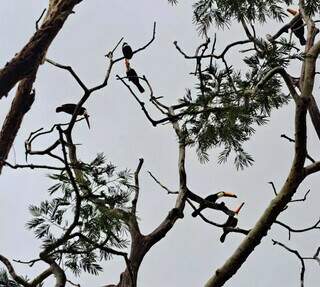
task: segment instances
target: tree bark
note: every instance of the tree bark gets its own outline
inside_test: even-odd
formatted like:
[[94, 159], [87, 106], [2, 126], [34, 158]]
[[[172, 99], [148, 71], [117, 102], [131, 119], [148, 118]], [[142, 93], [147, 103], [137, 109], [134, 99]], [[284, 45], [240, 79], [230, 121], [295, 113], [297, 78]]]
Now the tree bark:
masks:
[[34, 101], [34, 93], [32, 92], [32, 87], [35, 80], [38, 69], [43, 60], [50, 45], [62, 27], [67, 18], [72, 12], [72, 8], [83, 0], [50, 0], [48, 10], [43, 23], [30, 40], [18, 54], [0, 70], [0, 99], [5, 95], [20, 81], [15, 97], [12, 103], [11, 108], [5, 119], [4, 123], [0, 132], [0, 173], [9, 153], [22, 122], [24, 116], [30, 109]]
[[48, 11], [45, 17], [44, 21], [39, 30], [37, 30], [26, 45], [22, 49], [12, 60], [8, 62], [4, 68], [0, 70], [0, 99], [8, 94], [8, 93], [15, 85], [18, 82], [24, 78], [36, 72], [44, 57], [50, 45], [62, 27], [67, 18], [71, 13], [75, 5], [83, 0], [50, 0]]
[[21, 125], [24, 116], [30, 109], [34, 101], [35, 94], [32, 90], [33, 83], [35, 79], [35, 72], [33, 74], [21, 81], [19, 85], [17, 90], [16, 95], [13, 101], [9, 112], [4, 121], [2, 128], [0, 132], [0, 174], [4, 163], [6, 159], [12, 146], [17, 133]]

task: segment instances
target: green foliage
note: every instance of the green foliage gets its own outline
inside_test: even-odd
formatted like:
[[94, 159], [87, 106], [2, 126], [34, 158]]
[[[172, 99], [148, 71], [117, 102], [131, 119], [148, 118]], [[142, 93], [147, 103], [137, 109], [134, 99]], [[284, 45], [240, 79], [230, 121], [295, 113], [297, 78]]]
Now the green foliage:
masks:
[[237, 168], [243, 168], [252, 164], [254, 159], [243, 149], [243, 143], [247, 141], [254, 133], [256, 127], [266, 124], [271, 113], [272, 109], [278, 109], [289, 101], [290, 97], [281, 92], [282, 85], [279, 77], [275, 76], [271, 79], [254, 93], [254, 89], [264, 76], [273, 68], [279, 66], [286, 67], [289, 63], [291, 50], [293, 49], [292, 45], [286, 44], [274, 46], [265, 50], [263, 59], [256, 53], [242, 59], [247, 66], [247, 71], [244, 73], [236, 70], [231, 66], [226, 65], [225, 61], [221, 67], [216, 63], [208, 66], [198, 77], [199, 83], [197, 87], [198, 92], [194, 100], [192, 99], [190, 90], [180, 101], [188, 104], [188, 108], [185, 111], [184, 122], [184, 126], [190, 145], [196, 145], [197, 149], [197, 153], [201, 162], [209, 161], [208, 150], [217, 147], [222, 147], [223, 149], [218, 158], [219, 163], [226, 162], [227, 158], [233, 153], [235, 154], [234, 162]]
[[320, 1], [318, 0], [306, 0], [304, 9], [306, 14], [310, 16], [316, 15], [315, 14], [320, 12]]
[[[283, 8], [285, 3], [286, 6], [292, 4], [292, 0], [245, 0], [241, 1], [227, 0], [199, 0], [194, 2], [193, 7], [194, 11], [194, 15], [193, 19], [200, 34], [206, 34], [211, 24], [215, 24], [216, 27], [223, 28], [229, 26], [233, 20], [239, 21], [243, 19], [253, 23], [264, 23], [269, 19], [273, 19], [282, 22], [286, 15]], [[168, 0], [172, 4], [177, 4], [177, 1]], [[317, 1], [307, 1], [310, 2], [319, 2]]]
[[[244, 150], [244, 144], [254, 133], [256, 128], [267, 123], [273, 109], [278, 109], [289, 102], [290, 97], [282, 92], [282, 83], [279, 76], [274, 76], [263, 85], [257, 86], [267, 73], [276, 67], [287, 68], [292, 60], [304, 61], [305, 56], [292, 40], [282, 36], [272, 43], [256, 35], [252, 27], [251, 45], [249, 49], [242, 51], [243, 61], [246, 67], [239, 70], [227, 64], [227, 55], [217, 61], [207, 58], [201, 60], [201, 66], [205, 66], [204, 60], [210, 61], [205, 69], [197, 73], [197, 94], [191, 96], [190, 89], [180, 101], [186, 104], [187, 108], [183, 113], [184, 124], [183, 125], [188, 143], [196, 146], [198, 156], [201, 162], [209, 161], [209, 149], [218, 147], [223, 148], [217, 161], [221, 163], [226, 162], [229, 156], [233, 154], [235, 166], [239, 169], [251, 165], [254, 161], [251, 155]], [[269, 21], [276, 21], [283, 22], [286, 16], [285, 9], [294, 2], [290, 0], [248, 0], [244, 1], [222, 0], [193, 0], [194, 20], [200, 35], [208, 36], [208, 29], [212, 26], [224, 29], [235, 23], [244, 22], [248, 28], [263, 24]], [[320, 11], [320, 1], [306, 1], [304, 9], [307, 14], [312, 15]], [[177, 5], [176, 1], [168, 1]], [[220, 40], [216, 40], [217, 47]]]
[[[21, 287], [23, 286], [19, 284], [14, 281], [15, 280], [10, 279], [11, 277], [12, 276], [8, 275], [7, 271], [3, 269], [0, 269], [0, 287]], [[44, 285], [41, 283], [36, 286], [37, 287], [41, 287]], [[25, 278], [26, 281], [28, 281], [28, 278]]]
[[127, 204], [130, 198], [133, 187], [131, 183], [132, 176], [129, 170], [125, 170], [117, 172], [115, 166], [110, 163], [106, 164], [105, 158], [102, 154], [98, 154], [96, 158], [90, 163], [82, 163], [77, 168], [81, 170], [81, 182], [77, 182], [81, 194], [80, 195], [81, 203], [78, 211], [76, 207], [76, 194], [71, 180], [66, 171], [48, 176], [55, 182], [48, 190], [49, 194], [53, 199], [41, 202], [39, 206], [30, 206], [30, 211], [33, 217], [27, 224], [28, 228], [33, 230], [37, 238], [41, 239], [44, 247], [51, 246], [70, 229], [77, 212], [79, 213], [79, 219], [76, 227], [72, 230], [72, 234], [77, 233], [84, 236], [75, 236], [66, 240], [49, 255], [63, 261], [66, 266], [78, 275], [82, 270], [96, 275], [101, 269], [97, 261], [110, 259], [112, 255], [96, 246], [100, 245], [106, 248], [110, 248], [121, 249], [127, 246], [126, 233], [126, 222], [129, 218]]
[[175, 5], [178, 4], [178, 0], [168, 0], [168, 1], [171, 5]]
[[0, 287], [20, 287], [20, 285], [14, 281], [9, 278], [7, 273], [4, 269], [0, 269]]

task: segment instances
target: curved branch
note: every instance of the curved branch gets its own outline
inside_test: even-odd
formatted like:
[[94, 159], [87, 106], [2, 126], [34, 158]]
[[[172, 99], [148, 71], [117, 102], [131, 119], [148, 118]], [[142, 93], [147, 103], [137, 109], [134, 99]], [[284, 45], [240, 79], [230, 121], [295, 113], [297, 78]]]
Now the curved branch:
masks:
[[46, 61], [52, 65], [56, 66], [57, 67], [68, 71], [73, 77], [82, 89], [86, 92], [88, 91], [88, 89], [85, 84], [84, 84], [80, 78], [75, 72], [71, 66], [63, 65], [49, 59], [46, 59]]
[[[153, 25], [153, 29], [152, 38], [143, 46], [133, 51], [133, 55], [140, 52], [140, 51], [144, 50], [155, 40], [156, 28], [156, 22], [154, 22]], [[120, 57], [113, 61], [113, 63], [117, 63], [116, 62], [126, 59], [124, 57]]]
[[286, 73], [285, 69], [280, 66], [279, 66], [270, 70], [258, 83], [253, 91], [252, 96], [254, 97], [258, 90], [263, 87], [263, 85], [267, 83], [274, 75], [279, 74], [281, 75], [287, 86], [289, 90], [291, 95], [295, 101], [296, 101], [299, 96], [296, 91], [291, 79], [291, 78], [287, 72]]
[[13, 165], [6, 161], [5, 160], [4, 165], [8, 166], [13, 169], [27, 168], [32, 169], [43, 169], [56, 170], [60, 170], [61, 171], [66, 169], [62, 167], [49, 166], [47, 165], [41, 165], [31, 164], [25, 165], [17, 164]]
[[315, 224], [310, 227], [302, 229], [295, 229], [286, 224], [283, 223], [279, 221], [275, 221], [275, 223], [287, 229], [288, 231], [289, 236], [288, 238], [290, 241], [291, 237], [291, 232], [295, 233], [299, 233], [306, 232], [311, 230], [318, 229], [320, 230], [320, 225], [319, 227], [320, 222], [320, 218]]
[[200, 59], [209, 58], [222, 59], [231, 48], [236, 46], [245, 44], [250, 43], [253, 41], [251, 40], [238, 40], [240, 41], [236, 41], [226, 46], [224, 49], [221, 53], [217, 55], [213, 53], [204, 55], [199, 55], [195, 54], [194, 56], [187, 55], [179, 46], [176, 40], [173, 43], [176, 49], [187, 59]]
[[139, 163], [136, 170], [134, 174], [135, 184], [135, 195], [133, 200], [132, 201], [131, 213], [135, 215], [136, 213], [137, 204], [139, 196], [140, 187], [139, 182], [139, 173], [143, 164], [144, 160], [145, 159], [141, 158], [139, 159]]
[[[113, 53], [118, 46], [122, 39], [116, 44], [116, 45], [114, 49], [109, 53], [107, 54], [109, 59], [109, 65], [107, 69], [105, 77], [102, 83], [89, 89], [90, 90], [85, 90], [84, 94], [78, 103], [73, 114], [68, 127], [66, 131], [66, 133], [70, 135], [75, 123], [80, 109], [90, 96], [92, 93], [105, 87], [108, 83], [111, 73], [113, 65], [119, 61], [124, 59], [124, 57], [121, 57], [115, 60], [113, 60]], [[153, 30], [153, 34], [151, 40], [146, 44], [140, 48], [132, 52], [135, 54], [145, 49], [154, 41], [155, 37], [155, 35], [156, 23], [154, 22]]]
[[[166, 217], [160, 224], [157, 228], [148, 235], [147, 234], [148, 241], [148, 245], [152, 246], [166, 235], [169, 230], [173, 227], [175, 223], [179, 218], [183, 218], [183, 211], [184, 209], [188, 191], [187, 184], [187, 178], [185, 168], [185, 159], [186, 147], [185, 136], [182, 131], [177, 121], [173, 121], [172, 124], [174, 130], [178, 137], [179, 143], [179, 156], [178, 161], [179, 183], [179, 192], [178, 196], [176, 200], [175, 207], [172, 209], [170, 211]], [[174, 117], [174, 112], [172, 108], [169, 108], [169, 115]]]
[[301, 287], [305, 286], [304, 285], [304, 279], [305, 269], [305, 265], [304, 261], [302, 257], [297, 250], [294, 250], [288, 247], [282, 243], [274, 240], [272, 240], [274, 245], [278, 245], [282, 247], [288, 251], [296, 255], [299, 259], [301, 263], [300, 281]]
[[22, 285], [26, 287], [31, 287], [31, 285], [24, 279], [20, 276], [16, 274], [15, 270], [10, 262], [7, 258], [2, 255], [0, 255], [0, 260], [6, 267], [9, 273], [15, 282]]
[[304, 170], [304, 174], [307, 176], [317, 172], [320, 171], [320, 161], [319, 161], [317, 162], [316, 162], [305, 167]]

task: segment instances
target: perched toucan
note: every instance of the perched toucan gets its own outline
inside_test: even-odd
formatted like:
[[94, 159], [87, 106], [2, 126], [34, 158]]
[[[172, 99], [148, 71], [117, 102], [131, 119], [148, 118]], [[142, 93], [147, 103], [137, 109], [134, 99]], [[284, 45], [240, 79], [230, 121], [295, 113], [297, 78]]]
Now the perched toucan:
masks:
[[223, 233], [220, 238], [220, 240], [222, 243], [224, 242], [227, 235], [230, 231], [229, 228], [234, 228], [236, 227], [238, 223], [238, 219], [237, 217], [240, 211], [244, 204], [244, 201], [239, 207], [234, 210], [234, 214], [230, 215], [229, 216], [227, 220], [224, 225], [223, 229]]
[[127, 44], [129, 43], [124, 42], [122, 46], [122, 51], [125, 59], [129, 59], [128, 60], [132, 58], [133, 54], [132, 48]]
[[[306, 44], [306, 40], [304, 36], [304, 23], [301, 15], [300, 14], [297, 20], [292, 23], [291, 27], [290, 27], [292, 31], [299, 40], [302, 46]], [[299, 11], [289, 8], [288, 7], [287, 11], [294, 16], [295, 16], [300, 13], [299, 12]]]
[[[69, 104], [64, 104], [56, 108], [56, 112], [58, 113], [60, 112], [64, 112], [73, 115], [75, 110], [77, 106], [77, 104], [67, 103]], [[89, 128], [90, 130], [89, 116], [86, 109], [84, 107], [80, 107], [78, 114], [79, 115], [81, 116], [82, 115], [84, 116], [86, 121]]]
[[193, 217], [195, 217], [200, 214], [200, 212], [204, 209], [208, 207], [208, 206], [205, 201], [206, 201], [210, 202], [211, 203], [215, 203], [219, 198], [224, 197], [237, 197], [234, 193], [226, 192], [221, 191], [221, 192], [216, 193], [208, 196], [205, 198], [203, 199], [206, 200], [199, 205], [198, 209], [195, 210], [192, 214]]
[[141, 85], [139, 81], [139, 78], [135, 70], [130, 67], [130, 64], [128, 60], [126, 58], [125, 61], [126, 67], [127, 69], [126, 74], [128, 78], [128, 80], [132, 82], [139, 90], [142, 94], [145, 90], [144, 89]]

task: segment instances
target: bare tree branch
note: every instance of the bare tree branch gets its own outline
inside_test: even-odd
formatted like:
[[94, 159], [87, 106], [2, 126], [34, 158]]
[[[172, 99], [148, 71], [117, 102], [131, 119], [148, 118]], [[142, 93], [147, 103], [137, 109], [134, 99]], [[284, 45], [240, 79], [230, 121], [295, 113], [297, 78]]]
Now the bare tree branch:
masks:
[[160, 182], [149, 170], [148, 172], [149, 174], [157, 184], [158, 184], [164, 189], [167, 191], [167, 194], [179, 194], [179, 192], [177, 191], [172, 191]]
[[30, 287], [30, 284], [24, 279], [20, 276], [16, 274], [15, 270], [10, 262], [7, 258], [2, 255], [0, 255], [0, 260], [6, 267], [8, 271], [11, 276], [17, 283], [22, 285], [26, 287]]
[[15, 270], [10, 262], [7, 258], [2, 255], [0, 255], [0, 260], [6, 267], [11, 277], [19, 284], [20, 284], [25, 287], [36, 287], [41, 283], [48, 277], [53, 274], [52, 269], [50, 268], [47, 269], [41, 273], [31, 281], [32, 282], [26, 280], [22, 277], [16, 274]]
[[[286, 139], [291, 142], [295, 142], [294, 139], [291, 138], [284, 134], [281, 134], [281, 137]], [[308, 153], [306, 157], [308, 158], [306, 159], [308, 159], [313, 163], [315, 163], [315, 161]]]
[[138, 201], [140, 188], [139, 181], [139, 173], [143, 164], [144, 160], [145, 159], [141, 158], [139, 159], [139, 163], [136, 170], [134, 174], [135, 184], [135, 195], [133, 200], [132, 201], [131, 213], [134, 215], [136, 214], [137, 203]]
[[25, 165], [17, 164], [13, 165], [6, 161], [4, 163], [5, 166], [8, 166], [13, 169], [27, 168], [32, 169], [43, 169], [56, 170], [60, 170], [61, 171], [66, 169], [63, 167], [58, 167], [45, 165], [41, 165], [31, 164]]
[[301, 233], [316, 229], [319, 229], [320, 231], [320, 225], [319, 227], [320, 222], [320, 218], [313, 226], [307, 228], [299, 229], [295, 229], [286, 224], [283, 223], [279, 221], [275, 221], [275, 223], [287, 229], [288, 231], [288, 238], [290, 241], [291, 237], [291, 232], [296, 233]]
[[304, 280], [305, 268], [305, 264], [303, 259], [298, 251], [290, 248], [283, 244], [283, 243], [273, 240], [272, 240], [274, 245], [278, 245], [282, 247], [288, 251], [296, 255], [300, 261], [301, 263], [300, 281], [300, 283], [301, 287], [305, 286], [304, 285]]
[[84, 91], [85, 92], [89, 91], [88, 90], [87, 86], [84, 84], [80, 78], [75, 72], [71, 66], [69, 66], [63, 65], [49, 59], [46, 59], [46, 61], [52, 65], [53, 65], [59, 68], [69, 71], [69, 72], [73, 77], [79, 85]]

